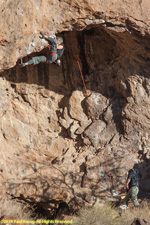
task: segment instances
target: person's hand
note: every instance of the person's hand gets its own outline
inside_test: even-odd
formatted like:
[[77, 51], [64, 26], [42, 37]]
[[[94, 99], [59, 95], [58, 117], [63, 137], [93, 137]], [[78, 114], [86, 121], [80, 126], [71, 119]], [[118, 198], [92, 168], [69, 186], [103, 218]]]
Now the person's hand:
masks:
[[129, 190], [129, 186], [127, 184], [126, 186], [126, 190], [128, 191]]
[[45, 34], [42, 32], [40, 32], [40, 36], [38, 36], [42, 39], [45, 39]]

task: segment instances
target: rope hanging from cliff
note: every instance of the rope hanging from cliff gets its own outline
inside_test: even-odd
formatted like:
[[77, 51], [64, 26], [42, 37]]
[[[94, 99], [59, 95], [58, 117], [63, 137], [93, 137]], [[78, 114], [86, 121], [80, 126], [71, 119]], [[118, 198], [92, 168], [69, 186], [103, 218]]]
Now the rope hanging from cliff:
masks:
[[110, 173], [107, 161], [104, 151], [102, 148], [102, 144], [100, 140], [100, 136], [98, 130], [95, 118], [94, 119], [94, 114], [92, 108], [92, 107], [89, 101], [87, 90], [84, 79], [81, 69], [79, 61], [77, 59], [77, 62], [81, 76], [83, 83], [87, 99], [90, 109], [93, 121], [94, 121], [95, 128], [98, 135], [99, 141], [101, 147], [101, 151], [104, 157], [105, 162], [107, 170], [107, 171], [110, 181], [112, 185], [113, 188], [113, 183], [112, 178], [110, 174]]

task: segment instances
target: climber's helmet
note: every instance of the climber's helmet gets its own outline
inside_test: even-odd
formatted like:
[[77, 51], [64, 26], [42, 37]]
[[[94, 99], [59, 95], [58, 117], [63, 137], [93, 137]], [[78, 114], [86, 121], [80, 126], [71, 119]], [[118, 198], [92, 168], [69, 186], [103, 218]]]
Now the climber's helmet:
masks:
[[61, 43], [59, 44], [63, 44], [63, 38], [61, 37], [57, 37], [57, 40]]

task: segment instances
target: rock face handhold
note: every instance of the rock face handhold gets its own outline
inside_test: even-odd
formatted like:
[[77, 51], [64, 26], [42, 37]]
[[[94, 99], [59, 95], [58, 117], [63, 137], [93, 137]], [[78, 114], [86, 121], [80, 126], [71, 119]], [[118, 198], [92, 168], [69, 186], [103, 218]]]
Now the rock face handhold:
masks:
[[92, 123], [92, 125], [85, 131], [85, 135], [88, 137], [91, 142], [92, 145], [96, 148], [101, 148], [102, 145], [100, 140], [101, 138], [101, 132], [106, 128], [106, 124], [102, 121], [98, 120], [100, 121], [96, 121], [96, 123]]
[[59, 117], [59, 123], [67, 130], [69, 135], [74, 139], [78, 137], [77, 136], [83, 133], [86, 128], [90, 125], [92, 121], [87, 116], [84, 111], [85, 110], [86, 110], [82, 102], [83, 102], [85, 98], [82, 92], [82, 90], [78, 90], [74, 91], [69, 99], [68, 105], [68, 109], [66, 106], [63, 110], [63, 113], [58, 114], [62, 116]]

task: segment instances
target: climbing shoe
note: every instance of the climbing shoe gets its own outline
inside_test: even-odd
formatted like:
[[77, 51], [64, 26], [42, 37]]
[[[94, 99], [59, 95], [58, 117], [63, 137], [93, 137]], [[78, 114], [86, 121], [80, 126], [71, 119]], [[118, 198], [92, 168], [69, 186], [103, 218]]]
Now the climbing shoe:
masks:
[[61, 64], [61, 63], [60, 59], [58, 59], [56, 60], [52, 63], [58, 66], [62, 65]]
[[56, 61], [56, 65], [59, 66], [61, 65], [61, 63], [60, 59], [57, 59]]
[[128, 209], [128, 206], [124, 204], [123, 204], [119, 206], [119, 209], [123, 210]]
[[20, 63], [19, 66], [21, 67], [25, 67], [26, 66], [25, 63]]

